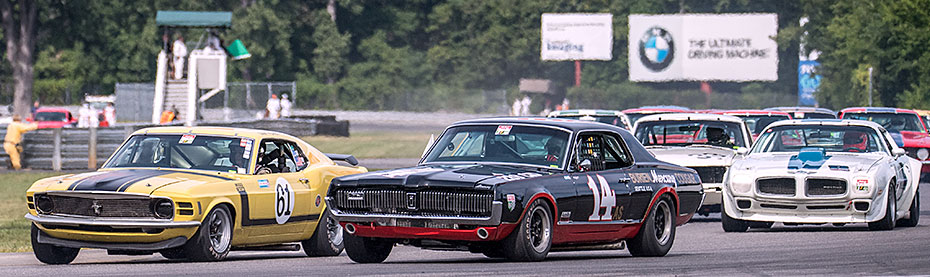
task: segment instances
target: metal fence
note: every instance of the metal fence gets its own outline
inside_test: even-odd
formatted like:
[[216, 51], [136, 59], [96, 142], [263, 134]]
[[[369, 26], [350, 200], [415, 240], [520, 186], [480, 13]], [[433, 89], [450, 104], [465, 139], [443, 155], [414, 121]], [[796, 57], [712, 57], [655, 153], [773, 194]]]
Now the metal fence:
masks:
[[271, 96], [271, 94], [276, 94], [280, 97], [284, 94], [288, 94], [289, 99], [295, 107], [297, 102], [296, 91], [296, 82], [248, 82], [246, 83], [228, 83], [226, 90], [212, 97], [203, 103], [201, 107], [214, 109], [227, 108], [237, 110], [242, 110], [257, 111], [264, 110], [267, 101]]

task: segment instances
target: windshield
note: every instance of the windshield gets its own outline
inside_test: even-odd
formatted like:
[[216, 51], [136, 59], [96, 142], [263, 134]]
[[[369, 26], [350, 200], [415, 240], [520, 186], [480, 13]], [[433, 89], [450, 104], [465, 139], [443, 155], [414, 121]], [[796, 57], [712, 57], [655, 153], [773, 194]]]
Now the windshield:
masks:
[[833, 126], [811, 125], [798, 125], [794, 126], [781, 126], [770, 129], [760, 136], [753, 148], [752, 153], [776, 152], [797, 152], [806, 147], [817, 147], [829, 152], [848, 152], [857, 153], [885, 151], [885, 146], [877, 133], [871, 128], [859, 126]]
[[58, 112], [38, 112], [35, 116], [35, 121], [54, 121], [67, 122], [68, 120], [67, 115], [66, 113]]
[[887, 130], [893, 132], [907, 131], [922, 132], [926, 132], [926, 131], [919, 118], [916, 114], [904, 113], [845, 113], [842, 119], [855, 119], [872, 121], [881, 125]]
[[621, 128], [630, 129], [630, 127], [626, 125], [623, 121], [621, 117], [617, 116], [593, 115], [586, 115], [575, 114], [571, 115], [559, 115], [555, 117], [562, 118], [568, 118], [587, 121], [592, 121], [609, 124], [621, 127]]
[[786, 115], [732, 115], [742, 118], [747, 124], [750, 131], [754, 134], [760, 134], [766, 127], [775, 122], [781, 120], [787, 120], [790, 118]]
[[224, 171], [243, 174], [247, 174], [251, 155], [252, 140], [244, 138], [221, 137], [187, 134], [183, 135], [140, 135], [132, 136], [114, 155], [104, 168], [140, 167], [152, 167]]
[[679, 146], [684, 146], [698, 144], [705, 144], [726, 147], [747, 147], [739, 123], [715, 121], [652, 121], [640, 123], [635, 131], [636, 138], [645, 146], [656, 145]]
[[564, 159], [568, 144], [569, 132], [550, 128], [513, 125], [479, 125], [475, 126], [463, 126], [450, 128], [443, 134], [425, 159], [424, 163], [435, 162], [497, 162], [527, 164], [537, 166], [560, 168]]

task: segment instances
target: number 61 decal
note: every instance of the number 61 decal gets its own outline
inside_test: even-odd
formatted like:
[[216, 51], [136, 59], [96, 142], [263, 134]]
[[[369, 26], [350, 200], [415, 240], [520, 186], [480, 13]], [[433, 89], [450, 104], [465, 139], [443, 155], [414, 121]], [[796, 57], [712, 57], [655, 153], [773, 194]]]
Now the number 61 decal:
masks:
[[[599, 185], [595, 183], [594, 179], [589, 175], [587, 177], [588, 181], [587, 183], [593, 194], [594, 202], [592, 214], [589, 217], [588, 221], [607, 221], [612, 220], [612, 209], [617, 206], [615, 191], [610, 188], [608, 183], [605, 178], [598, 174], [595, 176], [598, 179]], [[604, 214], [600, 214], [600, 208], [606, 208]]]

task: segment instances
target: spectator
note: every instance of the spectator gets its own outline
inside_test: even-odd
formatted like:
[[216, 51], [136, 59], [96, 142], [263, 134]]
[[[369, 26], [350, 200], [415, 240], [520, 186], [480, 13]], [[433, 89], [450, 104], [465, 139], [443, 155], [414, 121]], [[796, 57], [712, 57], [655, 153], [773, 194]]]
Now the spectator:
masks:
[[283, 117], [289, 117], [290, 115], [290, 110], [292, 106], [292, 102], [289, 99], [289, 98], [288, 94], [284, 93], [283, 92], [281, 97], [280, 104], [280, 116]]
[[34, 118], [35, 118], [36, 113], [40, 106], [40, 101], [37, 99], [34, 103], [33, 107], [31, 109], [31, 117]]
[[20, 115], [12, 115], [12, 122], [7, 126], [7, 130], [4, 142], [4, 149], [9, 156], [14, 170], [18, 170], [21, 169], [21, 153], [24, 149], [21, 145], [23, 134], [29, 131], [36, 130], [39, 126], [35, 123], [22, 123]]
[[104, 111], [103, 113], [105, 121], [107, 122], [109, 127], [113, 127], [115, 125], [116, 121], [115, 108], [112, 102], [108, 102], [106, 108], [105, 106]]
[[522, 106], [521, 111], [521, 116], [526, 116], [530, 115], [530, 106], [532, 102], [532, 99], [527, 95], [525, 95], [523, 99], [520, 101]]
[[168, 124], [172, 122], [173, 122], [176, 117], [178, 112], [175, 106], [173, 104], [170, 109], [167, 109], [162, 112], [161, 117], [159, 123], [162, 124]]
[[187, 49], [182, 35], [179, 33], [177, 38], [173, 44], [172, 52], [174, 55], [174, 79], [182, 79], [183, 77], [185, 59], [187, 55]]
[[281, 103], [276, 94], [271, 94], [271, 96], [268, 100], [266, 104], [266, 118], [272, 119], [276, 119], [280, 117]]
[[77, 127], [82, 128], [86, 128], [91, 127], [91, 119], [97, 116], [92, 112], [91, 108], [88, 102], [83, 103], [78, 112], [78, 123]]

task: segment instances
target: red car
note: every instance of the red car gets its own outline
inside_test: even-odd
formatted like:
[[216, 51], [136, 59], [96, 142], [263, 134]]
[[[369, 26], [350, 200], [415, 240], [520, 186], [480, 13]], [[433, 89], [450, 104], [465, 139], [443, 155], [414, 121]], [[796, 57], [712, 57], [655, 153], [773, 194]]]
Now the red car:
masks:
[[63, 108], [39, 108], [36, 112], [34, 118], [28, 118], [27, 121], [37, 123], [39, 129], [52, 128], [72, 127], [76, 126], [78, 119], [72, 116], [71, 112]]
[[897, 143], [906, 150], [907, 155], [918, 160], [923, 164], [921, 172], [922, 176], [930, 173], [930, 139], [930, 135], [928, 135], [927, 125], [916, 111], [908, 109], [890, 108], [857, 107], [844, 109], [839, 113], [839, 117], [843, 119], [855, 119], [872, 121], [881, 125], [887, 130], [892, 133]]
[[674, 113], [688, 113], [692, 112], [688, 108], [675, 106], [644, 106], [644, 107], [628, 109], [621, 111], [629, 117], [630, 123], [635, 125], [636, 121], [640, 118], [649, 115], [657, 114]]
[[716, 114], [729, 115], [742, 118], [747, 125], [749, 130], [752, 132], [753, 140], [754, 141], [768, 125], [776, 121], [783, 120], [789, 120], [794, 118], [789, 113], [781, 111], [765, 110], [729, 110], [727, 111], [717, 111], [712, 113]]

